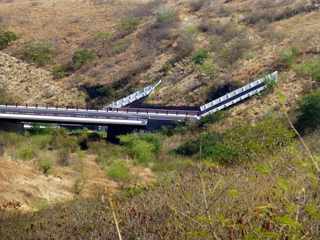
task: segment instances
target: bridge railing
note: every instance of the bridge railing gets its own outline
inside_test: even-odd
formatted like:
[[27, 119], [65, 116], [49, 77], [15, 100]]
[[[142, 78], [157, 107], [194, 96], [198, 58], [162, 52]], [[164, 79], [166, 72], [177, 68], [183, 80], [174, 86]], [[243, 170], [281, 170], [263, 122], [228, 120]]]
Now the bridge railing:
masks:
[[161, 82], [161, 80], [156, 83], [157, 84], [147, 86], [142, 90], [137, 91], [119, 100], [113, 102], [104, 108], [121, 108], [139, 100], [147, 96], [152, 93], [155, 89]]
[[246, 85], [227, 94], [206, 104], [201, 106], [200, 108], [201, 112], [201, 117], [205, 116], [212, 113], [219, 111], [237, 103], [256, 94], [261, 92], [267, 88], [268, 81], [277, 81], [278, 77], [278, 72], [274, 72], [274, 73], [268, 75], [264, 77]]

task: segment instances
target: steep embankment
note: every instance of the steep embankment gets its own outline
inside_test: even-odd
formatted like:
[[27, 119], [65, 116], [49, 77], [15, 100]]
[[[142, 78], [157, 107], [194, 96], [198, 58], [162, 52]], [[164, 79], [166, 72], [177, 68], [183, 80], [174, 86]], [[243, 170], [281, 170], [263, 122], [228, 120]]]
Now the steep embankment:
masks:
[[63, 82], [58, 82], [53, 79], [51, 73], [45, 70], [33, 66], [2, 52], [0, 52], [0, 87], [5, 89], [10, 98], [16, 101], [16, 103], [23, 104], [38, 104], [65, 105], [69, 105], [81, 103], [81, 95], [76, 91], [70, 87], [66, 86]]

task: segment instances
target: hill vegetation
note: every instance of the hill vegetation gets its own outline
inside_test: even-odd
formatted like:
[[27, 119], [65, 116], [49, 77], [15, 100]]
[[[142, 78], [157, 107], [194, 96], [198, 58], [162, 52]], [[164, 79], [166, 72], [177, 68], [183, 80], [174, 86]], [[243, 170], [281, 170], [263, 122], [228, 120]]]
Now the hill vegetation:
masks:
[[77, 130], [60, 129], [49, 125], [45, 129], [39, 126], [22, 133], [0, 132], [0, 239], [194, 239], [280, 239], [320, 239], [320, 166], [320, 59], [320, 4], [315, 0], [265, 1], [260, 0], [228, 1], [190, 0], [186, 1], [164, 0], [81, 1], [77, 2], [59, 1], [0, 1], [0, 103], [27, 103], [99, 107], [136, 89], [161, 79], [163, 83], [147, 102], [166, 105], [196, 105], [213, 99], [267, 73], [279, 70], [279, 82], [269, 82], [267, 91], [226, 111], [210, 115], [198, 122], [186, 122], [154, 132], [136, 132], [120, 136], [120, 143], [116, 145], [106, 142], [106, 133], [96, 133], [87, 129]]

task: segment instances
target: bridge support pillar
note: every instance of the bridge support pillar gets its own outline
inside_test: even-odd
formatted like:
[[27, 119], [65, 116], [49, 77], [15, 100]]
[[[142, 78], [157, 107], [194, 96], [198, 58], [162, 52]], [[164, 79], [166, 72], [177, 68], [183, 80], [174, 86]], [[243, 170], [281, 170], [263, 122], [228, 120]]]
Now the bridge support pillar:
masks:
[[24, 130], [24, 124], [19, 122], [12, 121], [0, 120], [0, 131], [4, 131], [17, 132], [23, 132]]

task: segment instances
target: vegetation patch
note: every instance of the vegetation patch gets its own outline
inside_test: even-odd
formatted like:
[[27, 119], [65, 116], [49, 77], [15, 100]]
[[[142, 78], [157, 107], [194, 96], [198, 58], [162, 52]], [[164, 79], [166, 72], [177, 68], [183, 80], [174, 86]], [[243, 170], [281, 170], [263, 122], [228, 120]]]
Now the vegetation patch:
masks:
[[54, 48], [52, 44], [48, 42], [42, 42], [38, 41], [36, 42], [30, 42], [25, 45], [22, 51], [22, 58], [27, 61], [35, 64], [39, 66], [44, 66], [53, 62], [54, 52]]
[[106, 170], [108, 176], [112, 179], [116, 181], [126, 182], [126, 181], [130, 180], [131, 176], [129, 169], [125, 162], [118, 160], [120, 161], [114, 161]]
[[130, 134], [128, 135], [124, 135], [120, 137], [120, 141], [127, 149], [132, 158], [136, 160], [138, 164], [147, 165], [151, 162], [155, 160], [157, 154], [159, 154], [161, 146], [161, 139], [160, 135], [154, 134]]
[[279, 58], [280, 64], [281, 64], [288, 67], [292, 66], [295, 62], [297, 58], [299, 55], [299, 50], [297, 48], [293, 47], [291, 47], [291, 48], [283, 50], [280, 55]]
[[320, 127], [320, 90], [318, 90], [314, 92], [303, 97], [299, 104], [297, 122], [297, 128], [304, 132], [308, 131], [312, 131]]
[[300, 74], [304, 76], [308, 76], [312, 78], [312, 80], [320, 82], [320, 58], [316, 58], [316, 59], [309, 60], [303, 63], [295, 65], [294, 68], [298, 74]]
[[96, 59], [96, 55], [92, 50], [84, 49], [78, 49], [74, 54], [72, 60], [72, 65], [75, 71], [76, 70], [80, 69], [83, 66], [91, 62]]
[[8, 31], [4, 31], [0, 29], [0, 50], [2, 50], [9, 46], [10, 43], [15, 41], [19, 38], [18, 37], [14, 32]]
[[119, 26], [118, 27], [121, 32], [125, 32], [123, 33], [129, 34], [135, 31], [139, 25], [140, 23], [140, 19], [136, 17], [130, 16], [123, 18], [120, 22]]
[[257, 155], [267, 154], [271, 154], [281, 147], [288, 145], [293, 139], [294, 135], [283, 122], [281, 119], [271, 118], [271, 117], [262, 121], [255, 126], [244, 125], [228, 130], [222, 134], [216, 133], [208, 133], [200, 135], [200, 137], [195, 140], [189, 141], [177, 148], [175, 153], [182, 155], [189, 156], [196, 155], [204, 159], [209, 159], [220, 163], [231, 164], [235, 164], [243, 161], [255, 159]]

